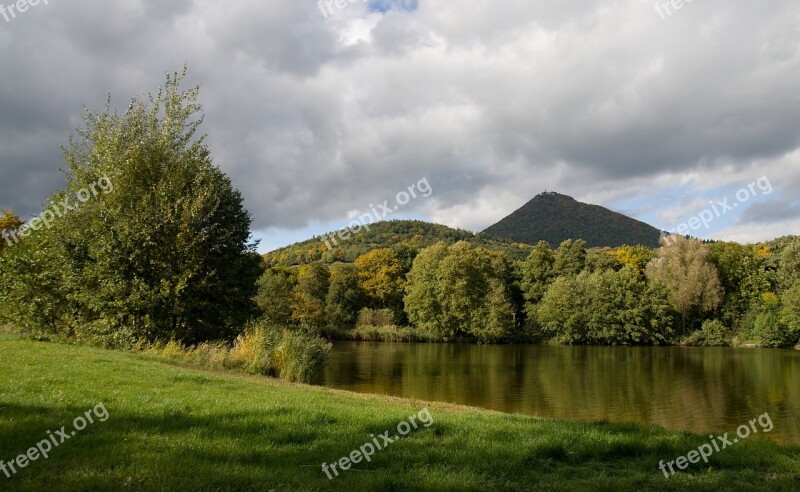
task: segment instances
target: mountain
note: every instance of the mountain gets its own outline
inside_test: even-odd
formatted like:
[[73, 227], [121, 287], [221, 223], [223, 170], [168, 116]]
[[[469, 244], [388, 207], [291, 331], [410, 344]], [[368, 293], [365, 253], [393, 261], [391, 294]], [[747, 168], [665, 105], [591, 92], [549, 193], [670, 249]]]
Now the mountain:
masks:
[[370, 224], [369, 228], [353, 234], [346, 240], [331, 241], [330, 237], [336, 233], [326, 234], [267, 253], [263, 258], [268, 266], [294, 266], [320, 261], [327, 263], [333, 263], [337, 261], [352, 262], [360, 255], [379, 248], [393, 248], [399, 251], [406, 250], [418, 250], [440, 242], [451, 244], [460, 241], [464, 241], [493, 250], [506, 252], [512, 259], [525, 259], [532, 249], [530, 245], [514, 243], [510, 240], [471, 232], [442, 225], [412, 220], [394, 220]]
[[659, 246], [660, 231], [650, 225], [597, 205], [592, 205], [579, 202], [571, 197], [553, 192], [545, 192], [535, 197], [521, 208], [484, 231], [488, 235], [512, 240], [520, 243], [535, 244], [540, 241], [546, 241], [555, 249], [561, 242], [568, 239], [584, 239], [587, 243], [587, 247], [618, 247], [624, 244], [633, 245], [643, 245], [654, 248]]

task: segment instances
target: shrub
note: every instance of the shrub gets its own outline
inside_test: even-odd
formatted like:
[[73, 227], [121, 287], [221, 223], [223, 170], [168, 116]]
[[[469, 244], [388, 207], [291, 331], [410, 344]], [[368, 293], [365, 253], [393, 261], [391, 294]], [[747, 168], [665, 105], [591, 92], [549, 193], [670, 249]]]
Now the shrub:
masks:
[[255, 374], [268, 375], [295, 382], [309, 382], [316, 371], [320, 369], [326, 360], [332, 344], [317, 336], [275, 326], [262, 321], [249, 324], [244, 332], [237, 338], [232, 346], [222, 343], [203, 343], [193, 347], [187, 347], [176, 341], [148, 343], [145, 339], [133, 344], [132, 350], [179, 362], [215, 369], [230, 369]]
[[383, 326], [378, 326], [366, 325], [340, 334], [343, 338], [348, 340], [363, 341], [404, 342], [442, 342], [447, 341], [447, 338], [439, 334], [424, 328], [398, 327], [393, 325]]
[[243, 370], [250, 373], [269, 375], [271, 366], [271, 347], [275, 346], [280, 332], [264, 324], [255, 323], [250, 325], [242, 334], [237, 337], [230, 351], [230, 359], [228, 363], [231, 367]]
[[272, 353], [274, 368], [281, 379], [302, 382], [309, 382], [316, 371], [324, 365], [331, 348], [331, 344], [318, 336], [284, 329], [279, 340]]
[[188, 362], [192, 364], [213, 369], [223, 369], [230, 368], [230, 359], [228, 347], [219, 341], [218, 343], [202, 343], [195, 347]]
[[137, 342], [137, 338], [132, 329], [126, 327], [118, 328], [105, 320], [97, 320], [85, 323], [82, 327], [74, 332], [74, 337], [79, 343], [107, 349], [122, 350], [132, 348]]
[[707, 320], [703, 322], [701, 329], [694, 332], [683, 341], [683, 345], [698, 346], [726, 346], [727, 342], [725, 341], [726, 329], [723, 323], [719, 320]]
[[759, 345], [763, 347], [772, 347], [776, 348], [793, 346], [794, 342], [793, 335], [781, 320], [779, 314], [776, 310], [765, 310], [756, 317], [752, 332], [753, 336]]

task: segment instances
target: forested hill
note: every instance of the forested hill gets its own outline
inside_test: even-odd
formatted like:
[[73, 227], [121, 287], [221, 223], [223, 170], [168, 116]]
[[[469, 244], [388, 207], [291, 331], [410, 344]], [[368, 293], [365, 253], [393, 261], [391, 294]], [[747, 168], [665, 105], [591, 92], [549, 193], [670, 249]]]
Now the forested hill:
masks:
[[483, 232], [501, 238], [506, 238], [520, 243], [535, 244], [540, 241], [545, 241], [555, 248], [563, 241], [569, 239], [584, 239], [587, 243], [587, 247], [618, 247], [624, 245], [642, 245], [650, 247], [658, 247], [660, 234], [659, 230], [645, 223], [597, 205], [592, 205], [579, 202], [568, 196], [552, 192], [548, 192], [536, 196], [521, 208]]
[[522, 244], [516, 244], [511, 240], [492, 237], [481, 233], [477, 234], [464, 230], [451, 228], [447, 226], [419, 221], [394, 220], [369, 224], [369, 230], [365, 229], [353, 234], [346, 240], [337, 239], [337, 245], [329, 240], [330, 249], [324, 242], [328, 235], [320, 236], [267, 253], [264, 258], [268, 266], [289, 266], [306, 264], [321, 260], [326, 263], [333, 263], [337, 261], [352, 262], [361, 255], [375, 249], [388, 248], [411, 251], [421, 249], [440, 242], [451, 244], [462, 241], [485, 247], [492, 250], [502, 250], [515, 259], [524, 259], [530, 252], [532, 247]]

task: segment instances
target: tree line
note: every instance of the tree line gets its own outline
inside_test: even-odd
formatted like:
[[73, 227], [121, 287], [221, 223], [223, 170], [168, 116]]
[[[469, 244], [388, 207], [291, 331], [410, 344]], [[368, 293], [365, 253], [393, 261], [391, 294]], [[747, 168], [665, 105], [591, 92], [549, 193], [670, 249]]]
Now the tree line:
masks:
[[515, 261], [502, 251], [491, 250], [462, 241], [454, 244], [441, 243], [418, 250], [405, 244], [372, 250], [349, 263], [313, 263], [292, 267], [269, 267], [259, 281], [258, 304], [275, 323], [293, 323], [310, 331], [346, 337], [355, 327], [374, 323], [375, 312], [381, 312], [380, 324], [409, 325], [411, 329], [435, 334], [442, 339], [464, 339], [487, 343], [518, 341], [546, 341], [565, 344], [687, 344], [720, 345], [734, 339], [770, 347], [788, 347], [800, 342], [800, 238], [788, 237], [752, 246], [728, 242], [707, 243], [679, 236], [655, 249], [639, 246], [586, 249], [584, 241], [566, 241], [554, 250], [544, 241], [536, 245], [525, 260]]
[[418, 250], [442, 242], [452, 244], [459, 241], [463, 241], [473, 244], [483, 246], [491, 250], [502, 250], [514, 259], [525, 259], [533, 246], [482, 233], [474, 233], [464, 230], [456, 229], [443, 225], [414, 220], [389, 220], [370, 224], [368, 229], [364, 229], [350, 236], [347, 241], [340, 241], [330, 249], [323, 243], [328, 234], [290, 245], [265, 254], [264, 259], [268, 266], [293, 266], [321, 261], [329, 265], [336, 262], [351, 263], [358, 257], [375, 249], [383, 247], [394, 247], [403, 243]]

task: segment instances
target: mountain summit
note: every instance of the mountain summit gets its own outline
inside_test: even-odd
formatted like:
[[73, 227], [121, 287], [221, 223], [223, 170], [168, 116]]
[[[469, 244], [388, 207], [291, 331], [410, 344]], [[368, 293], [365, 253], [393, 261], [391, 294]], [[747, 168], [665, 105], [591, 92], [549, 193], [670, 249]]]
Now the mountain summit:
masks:
[[587, 247], [618, 247], [624, 244], [633, 245], [641, 244], [650, 247], [658, 247], [660, 234], [659, 230], [647, 224], [600, 206], [582, 203], [571, 197], [553, 192], [546, 192], [538, 195], [518, 210], [485, 230], [486, 234], [510, 239], [517, 242], [533, 244], [543, 240], [555, 248], [563, 241], [569, 239], [584, 239], [587, 243]]

